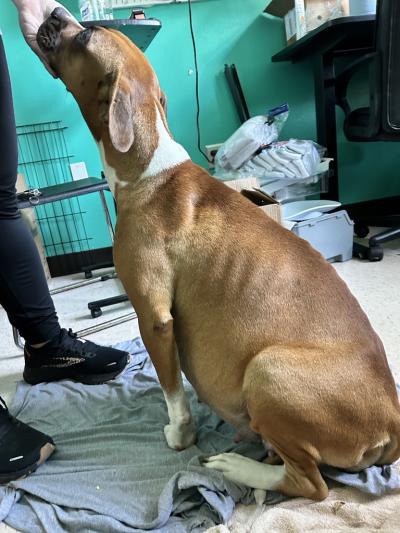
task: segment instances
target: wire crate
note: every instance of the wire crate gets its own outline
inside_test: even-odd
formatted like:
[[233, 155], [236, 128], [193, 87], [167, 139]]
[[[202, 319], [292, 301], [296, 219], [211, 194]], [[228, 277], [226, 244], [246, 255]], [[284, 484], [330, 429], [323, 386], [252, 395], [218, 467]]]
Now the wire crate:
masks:
[[[61, 120], [17, 126], [17, 131], [19, 155], [19, 172], [24, 175], [26, 182], [30, 188], [42, 188], [71, 181], [70, 164], [73, 156], [69, 154], [64, 133], [67, 128], [63, 126]], [[87, 251], [91, 251], [91, 238], [87, 233], [84, 216], [86, 212], [82, 210], [79, 198], [77, 197], [42, 205], [36, 208], [36, 213], [47, 257], [59, 256]]]

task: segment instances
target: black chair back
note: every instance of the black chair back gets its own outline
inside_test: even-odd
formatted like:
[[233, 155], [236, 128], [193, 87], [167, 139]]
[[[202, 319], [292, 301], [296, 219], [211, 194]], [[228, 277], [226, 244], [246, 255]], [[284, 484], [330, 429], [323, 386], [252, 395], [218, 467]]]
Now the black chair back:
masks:
[[371, 70], [371, 76], [375, 78], [370, 83], [371, 91], [371, 115], [373, 116], [378, 111], [380, 115], [381, 130], [388, 133], [400, 132], [400, 0], [377, 0], [377, 10], [375, 44], [377, 55], [376, 65]]

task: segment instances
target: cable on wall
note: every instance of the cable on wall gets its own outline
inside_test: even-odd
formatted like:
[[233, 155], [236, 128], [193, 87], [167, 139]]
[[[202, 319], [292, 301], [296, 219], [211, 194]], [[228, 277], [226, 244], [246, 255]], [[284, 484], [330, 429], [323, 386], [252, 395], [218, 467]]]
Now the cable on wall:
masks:
[[196, 41], [193, 26], [192, 7], [192, 0], [188, 0], [189, 22], [193, 48], [195, 68], [195, 84], [196, 104], [197, 108], [196, 117], [197, 139], [197, 144], [199, 152], [203, 155], [208, 162], [210, 162], [206, 154], [202, 149], [201, 144], [200, 117], [200, 109], [199, 86], [199, 76]]

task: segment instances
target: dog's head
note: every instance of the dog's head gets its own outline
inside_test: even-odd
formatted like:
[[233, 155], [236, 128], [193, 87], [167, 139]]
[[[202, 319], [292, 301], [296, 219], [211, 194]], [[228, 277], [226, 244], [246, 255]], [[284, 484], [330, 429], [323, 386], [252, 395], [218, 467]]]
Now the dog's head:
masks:
[[67, 88], [74, 96], [96, 140], [107, 140], [117, 152], [127, 152], [133, 144], [135, 135], [134, 116], [136, 111], [148, 107], [155, 108], [154, 101], [160, 106], [164, 107], [165, 97], [160, 89], [156, 75], [142, 52], [126, 37], [118, 31], [98, 27], [84, 28], [63, 8], [59, 7], [54, 10], [50, 16], [40, 27], [37, 34], [37, 42], [52, 68], [65, 84]]

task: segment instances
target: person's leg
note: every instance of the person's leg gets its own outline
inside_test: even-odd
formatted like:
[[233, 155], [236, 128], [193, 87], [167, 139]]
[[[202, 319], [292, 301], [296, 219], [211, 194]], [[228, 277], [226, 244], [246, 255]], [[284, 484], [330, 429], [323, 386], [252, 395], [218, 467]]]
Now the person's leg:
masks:
[[[37, 267], [36, 250], [25, 224], [19, 214], [16, 202], [15, 187], [17, 168], [17, 143], [10, 84], [2, 39], [0, 35], [0, 303], [5, 309], [12, 324], [16, 326], [24, 337], [32, 342], [49, 340], [60, 331], [56, 314], [46, 284], [39, 259], [40, 268]], [[0, 484], [4, 484], [30, 474], [53, 453], [55, 446], [52, 438], [23, 423], [11, 416], [4, 402], [0, 396]], [[40, 272], [36, 278], [33, 268]]]
[[18, 210], [15, 189], [18, 159], [16, 133], [10, 82], [3, 43], [0, 36], [0, 303], [6, 311], [10, 321], [26, 340], [24, 353], [25, 359], [24, 379], [31, 384], [62, 379], [73, 379], [89, 384], [103, 383], [117, 376], [126, 365], [129, 356], [126, 352], [88, 342], [81, 342], [72, 332], [61, 329], [58, 320], [35, 243]]
[[0, 302], [6, 311], [11, 324], [16, 327], [27, 342], [34, 345], [48, 341], [56, 336], [60, 331], [60, 327], [54, 306], [50, 295], [37, 248], [26, 224], [22, 218], [18, 209], [15, 188], [18, 161], [16, 131], [10, 83], [3, 43], [0, 37]]

